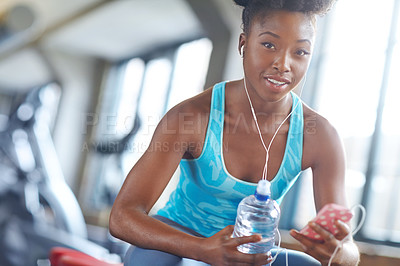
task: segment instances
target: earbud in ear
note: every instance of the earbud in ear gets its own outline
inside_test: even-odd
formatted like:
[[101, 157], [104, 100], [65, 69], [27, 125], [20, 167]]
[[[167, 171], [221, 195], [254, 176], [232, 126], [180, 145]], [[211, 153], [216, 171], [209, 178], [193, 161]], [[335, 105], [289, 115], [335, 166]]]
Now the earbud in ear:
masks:
[[244, 50], [244, 46], [241, 46], [240, 54], [243, 58], [244, 53], [243, 50]]

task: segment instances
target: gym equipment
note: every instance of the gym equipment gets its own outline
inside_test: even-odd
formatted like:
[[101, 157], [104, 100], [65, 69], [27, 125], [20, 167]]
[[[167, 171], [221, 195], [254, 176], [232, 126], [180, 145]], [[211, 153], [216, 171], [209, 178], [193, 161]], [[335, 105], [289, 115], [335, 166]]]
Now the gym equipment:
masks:
[[38, 265], [38, 260], [47, 259], [53, 247], [64, 247], [80, 251], [96, 258], [105, 258], [109, 261], [119, 262], [121, 257], [116, 254], [111, 254], [108, 249], [88, 239], [88, 233], [82, 212], [76, 198], [64, 179], [51, 136], [52, 118], [56, 112], [59, 100], [60, 88], [55, 82], [38, 87], [32, 89], [21, 98], [18, 94], [9, 98], [17, 103], [11, 106], [9, 116], [1, 115], [3, 123], [0, 129], [0, 255], [0, 265], [20, 266]]

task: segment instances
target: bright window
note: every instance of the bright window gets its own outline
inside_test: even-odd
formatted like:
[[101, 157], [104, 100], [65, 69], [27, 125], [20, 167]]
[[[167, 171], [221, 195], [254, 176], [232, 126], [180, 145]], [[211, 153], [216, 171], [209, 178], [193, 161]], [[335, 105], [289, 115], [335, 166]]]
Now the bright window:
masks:
[[83, 190], [85, 195], [83, 201], [85, 210], [101, 210], [109, 208], [112, 204], [126, 175], [147, 148], [156, 127], [163, 115], [176, 104], [203, 91], [212, 46], [210, 40], [205, 38], [178, 45], [174, 48], [168, 47], [161, 49], [154, 53], [135, 58], [114, 66], [110, 69], [104, 90], [99, 114], [93, 114], [92, 120], [97, 121], [93, 139], [93, 143], [96, 148], [90, 152], [88, 156], [86, 186]]
[[[367, 209], [367, 219], [358, 237], [363, 240], [375, 240], [394, 243], [400, 243], [400, 171], [399, 163], [400, 153], [400, 133], [398, 103], [400, 96], [400, 83], [398, 77], [400, 70], [400, 45], [392, 41], [400, 38], [400, 27], [396, 17], [399, 13], [400, 4], [394, 5], [395, 1], [383, 1], [379, 2], [368, 0], [350, 0], [346, 1], [338, 1], [334, 10], [329, 19], [329, 27], [324, 30], [328, 32], [321, 32], [327, 40], [324, 49], [320, 81], [316, 89], [315, 109], [324, 116], [336, 127], [344, 142], [347, 159], [346, 189], [349, 206], [362, 203]], [[312, 196], [312, 176], [306, 173], [298, 192], [299, 196], [294, 223], [295, 227], [303, 227], [315, 214]], [[382, 109], [379, 104], [380, 99], [385, 101]], [[357, 216], [353, 221], [354, 227], [358, 220]], [[398, 29], [393, 32], [394, 25]]]

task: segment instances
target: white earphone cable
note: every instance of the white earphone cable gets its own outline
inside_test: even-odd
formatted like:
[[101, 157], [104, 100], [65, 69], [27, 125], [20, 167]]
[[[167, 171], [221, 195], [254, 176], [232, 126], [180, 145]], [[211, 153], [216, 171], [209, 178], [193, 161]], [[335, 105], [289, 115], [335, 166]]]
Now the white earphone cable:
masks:
[[354, 228], [353, 232], [349, 232], [349, 233], [345, 238], [340, 241], [340, 245], [337, 246], [334, 251], [329, 260], [328, 265], [329, 266], [332, 264], [334, 258], [339, 250], [340, 247], [342, 247], [344, 242], [350, 238], [350, 236], [354, 236], [361, 228], [365, 221], [366, 217], [366, 209], [360, 204], [353, 206], [351, 209], [352, 212], [354, 212], [354, 209], [358, 207], [360, 209], [361, 213], [361, 219], [359, 223], [355, 229]]
[[[250, 106], [253, 118], [255, 122], [258, 133], [263, 146], [266, 152], [266, 156], [262, 179], [267, 179], [268, 168], [269, 152], [274, 139], [282, 126], [286, 121], [292, 114], [299, 104], [302, 102], [300, 98], [303, 90], [306, 79], [305, 76], [300, 92], [299, 99], [296, 104], [291, 111], [286, 117], [280, 124], [271, 139], [269, 143], [268, 147], [266, 146], [262, 136], [262, 133], [260, 129], [255, 111], [250, 97], [248, 91], [245, 77], [243, 77], [244, 87]], [[356, 207], [359, 207], [362, 214], [360, 222], [357, 227], [344, 238], [340, 241], [342, 245], [338, 245], [335, 249], [329, 260], [328, 265], [329, 266], [331, 265], [333, 260], [340, 248], [347, 239], [351, 236], [356, 234], [361, 228], [365, 221], [366, 216], [366, 212], [365, 208], [361, 205], [357, 205], [352, 208], [352, 212]], [[276, 259], [279, 253], [281, 253], [284, 249], [280, 248], [281, 236], [279, 231], [277, 228], [278, 239], [279, 237], [278, 246], [278, 250], [270, 264], [272, 264]], [[288, 265], [288, 252], [285, 248], [286, 252], [286, 265]]]
[[262, 136], [262, 134], [259, 126], [257, 117], [250, 97], [248, 91], [245, 76], [243, 77], [244, 87], [245, 91], [249, 102], [253, 118], [255, 122], [258, 133], [263, 146], [266, 152], [266, 156], [265, 163], [263, 171], [262, 179], [268, 180], [267, 179], [268, 170], [269, 152], [271, 147], [274, 139], [282, 126], [291, 115], [297, 107], [301, 101], [301, 99], [300, 99], [304, 86], [306, 80], [306, 76], [304, 76], [304, 80], [301, 89], [299, 97], [299, 99], [296, 104], [292, 109], [291, 111], [286, 117], [280, 124], [274, 134], [269, 143], [268, 147], [266, 146]]

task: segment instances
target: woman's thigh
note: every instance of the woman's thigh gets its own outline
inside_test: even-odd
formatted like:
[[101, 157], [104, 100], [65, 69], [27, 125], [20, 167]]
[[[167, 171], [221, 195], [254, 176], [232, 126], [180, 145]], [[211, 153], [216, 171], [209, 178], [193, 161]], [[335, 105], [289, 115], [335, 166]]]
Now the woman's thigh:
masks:
[[[207, 265], [199, 262], [188, 259], [182, 259], [181, 257], [168, 253], [156, 250], [147, 249], [131, 246], [128, 250], [125, 256], [124, 261], [124, 266], [142, 266], [146, 265], [159, 266], [172, 266]], [[194, 231], [179, 224], [164, 217], [157, 215], [153, 217], [179, 230], [187, 233], [193, 235], [202, 237], [203, 236]]]
[[[184, 258], [168, 253], [156, 250], [147, 249], [131, 246], [126, 253], [124, 260], [124, 266], [142, 266], [146, 265], [159, 266], [174, 266], [209, 265], [204, 263]], [[319, 266], [321, 265], [317, 260], [303, 252], [287, 249], [281, 250], [273, 264], [273, 266], [284, 266], [288, 265], [305, 266]], [[203, 237], [203, 236], [194, 231], [179, 224], [164, 217], [157, 215], [153, 217], [177, 229], [192, 235]], [[273, 249], [272, 253], [273, 257], [277, 253], [277, 249]]]
[[142, 266], [146, 265], [163, 266], [171, 266], [178, 265], [182, 262], [182, 258], [168, 253], [155, 250], [145, 249], [140, 248], [131, 246], [128, 250], [125, 256], [124, 261], [124, 266]]
[[[315, 259], [307, 254], [303, 252], [293, 250], [285, 249], [281, 249], [281, 251], [278, 255], [276, 259], [272, 264], [274, 266], [284, 266], [288, 265], [293, 266], [291, 265], [300, 266], [321, 266], [320, 262]], [[272, 256], [275, 256], [277, 252], [277, 249], [273, 249], [272, 252]]]

